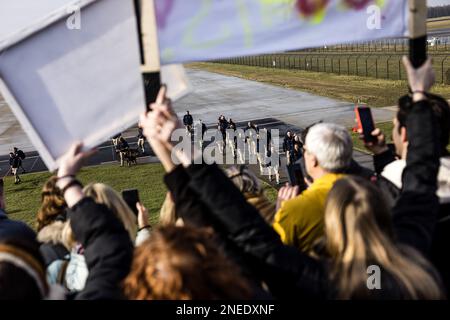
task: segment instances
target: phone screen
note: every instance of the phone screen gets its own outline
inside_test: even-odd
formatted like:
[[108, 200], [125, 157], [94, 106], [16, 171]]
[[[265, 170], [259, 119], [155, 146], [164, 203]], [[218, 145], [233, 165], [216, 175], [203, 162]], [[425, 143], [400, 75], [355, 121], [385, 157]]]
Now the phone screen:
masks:
[[356, 109], [360, 128], [363, 130], [364, 140], [367, 142], [371, 142], [375, 140], [376, 139], [372, 136], [372, 132], [376, 129], [375, 128], [371, 111], [371, 109], [367, 107], [359, 107]]
[[131, 189], [127, 190], [123, 190], [122, 193], [122, 197], [136, 216], [137, 216], [138, 212], [136, 205], [139, 201], [139, 197], [138, 190], [136, 189]]
[[145, 95], [147, 110], [151, 111], [150, 110], [150, 104], [155, 102], [158, 94], [161, 87], [160, 73], [158, 72], [154, 72], [152, 73], [144, 73], [143, 76]]

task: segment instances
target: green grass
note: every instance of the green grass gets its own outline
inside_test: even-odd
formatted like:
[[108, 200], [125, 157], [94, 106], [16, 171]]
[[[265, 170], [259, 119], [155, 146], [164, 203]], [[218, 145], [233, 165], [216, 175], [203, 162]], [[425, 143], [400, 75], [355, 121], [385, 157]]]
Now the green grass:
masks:
[[[82, 169], [78, 176], [79, 180], [84, 184], [91, 182], [101, 182], [109, 185], [119, 192], [125, 189], [137, 188], [142, 202], [149, 209], [150, 223], [156, 223], [159, 216], [159, 211], [164, 200], [166, 192], [166, 188], [162, 180], [164, 173], [163, 167], [159, 164], [147, 164], [121, 168], [117, 165], [111, 165], [95, 166]], [[6, 204], [8, 213], [12, 219], [22, 220], [34, 228], [36, 214], [40, 205], [40, 194], [42, 186], [51, 175], [50, 173], [35, 173], [22, 175], [22, 183], [18, 185], [14, 185], [13, 177], [6, 177], [5, 182]]]
[[[273, 69], [291, 69], [348, 75], [368, 77], [391, 80], [406, 80], [406, 72], [403, 67], [402, 58], [404, 54], [387, 50], [379, 53], [359, 52], [334, 52], [330, 53], [326, 52], [312, 52], [282, 53], [254, 56], [250, 56], [219, 60], [215, 62], [227, 64], [255, 66]], [[450, 59], [448, 59], [449, 51], [438, 53], [430, 53], [433, 59], [433, 65], [436, 75], [436, 82], [444, 84], [450, 84]]]
[[[353, 76], [341, 75], [319, 72], [288, 69], [271, 69], [260, 67], [212, 63], [194, 63], [186, 65], [189, 68], [198, 69], [270, 84], [307, 92], [344, 101], [355, 102], [360, 101], [367, 104], [372, 107], [383, 107], [396, 105], [400, 96], [406, 93], [407, 89], [406, 81], [401, 80], [387, 80]], [[450, 99], [450, 85], [437, 85], [434, 87], [433, 92]]]
[[265, 194], [270, 201], [275, 203], [277, 199], [278, 191], [277, 189], [273, 187], [269, 184], [263, 181], [262, 180], [263, 187]]
[[[145, 164], [135, 166], [122, 168], [117, 165], [106, 165], [83, 168], [78, 175], [78, 179], [85, 185], [91, 182], [100, 182], [109, 185], [118, 191], [135, 188], [139, 190], [140, 199], [149, 211], [149, 217], [150, 223], [154, 225], [158, 222], [160, 209], [165, 197], [167, 190], [163, 180], [164, 170], [161, 164]], [[41, 189], [45, 182], [52, 174], [47, 173], [36, 173], [21, 175], [22, 183], [15, 186], [13, 177], [5, 177], [5, 183], [6, 205], [10, 218], [23, 221], [34, 228], [35, 224], [36, 214], [40, 206]], [[272, 201], [276, 201], [277, 190], [272, 187], [267, 183], [263, 182], [268, 198]]]

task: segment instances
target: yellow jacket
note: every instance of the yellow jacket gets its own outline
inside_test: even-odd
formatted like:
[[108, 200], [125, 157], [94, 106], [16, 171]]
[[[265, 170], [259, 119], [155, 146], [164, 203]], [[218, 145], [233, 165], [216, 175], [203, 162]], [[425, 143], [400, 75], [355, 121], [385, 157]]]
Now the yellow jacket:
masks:
[[307, 253], [312, 247], [315, 241], [323, 235], [324, 211], [326, 197], [336, 181], [345, 175], [339, 174], [333, 174], [329, 173], [314, 181], [310, 187], [297, 197], [282, 203], [281, 207], [276, 214], [273, 225], [274, 230], [278, 233], [285, 244], [292, 245]]

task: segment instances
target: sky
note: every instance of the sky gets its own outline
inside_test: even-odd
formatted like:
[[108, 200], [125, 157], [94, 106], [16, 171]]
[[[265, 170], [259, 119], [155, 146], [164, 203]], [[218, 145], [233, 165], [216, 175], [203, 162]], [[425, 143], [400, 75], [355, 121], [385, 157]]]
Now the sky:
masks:
[[427, 0], [428, 6], [435, 6], [446, 5], [450, 5], [450, 0]]

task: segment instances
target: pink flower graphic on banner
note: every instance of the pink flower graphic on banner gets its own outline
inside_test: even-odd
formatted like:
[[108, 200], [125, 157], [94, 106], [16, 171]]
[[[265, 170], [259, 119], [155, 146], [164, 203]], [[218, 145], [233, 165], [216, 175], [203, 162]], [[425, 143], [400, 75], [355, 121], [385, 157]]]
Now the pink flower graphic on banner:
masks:
[[313, 17], [321, 13], [326, 7], [329, 2], [329, 0], [297, 0], [296, 3], [296, 7], [300, 14], [306, 17]]
[[167, 21], [167, 19], [173, 7], [174, 1], [175, 0], [160, 0], [155, 2], [156, 16], [157, 24], [158, 28], [165, 28]]
[[373, 1], [374, 0], [344, 0], [344, 3], [349, 7], [358, 10], [360, 10], [366, 7], [369, 3]]

